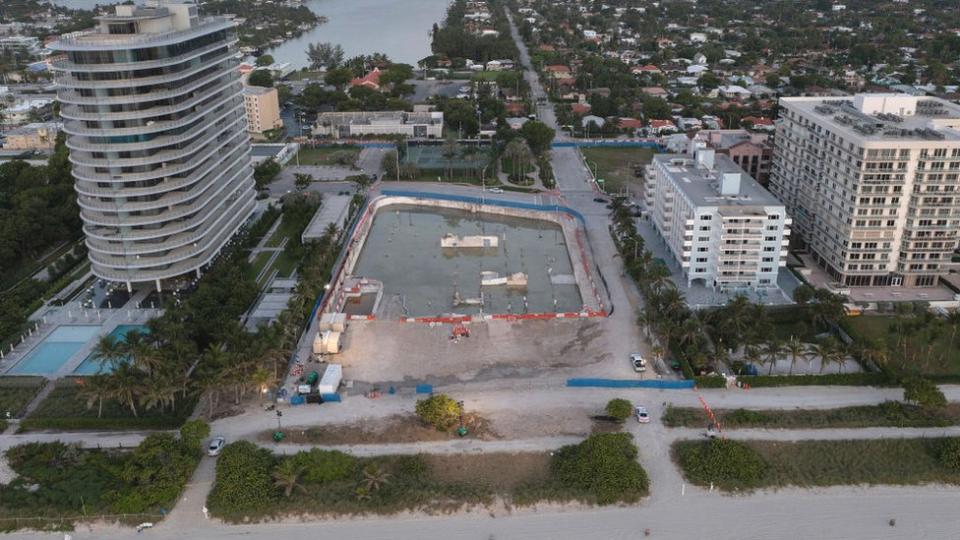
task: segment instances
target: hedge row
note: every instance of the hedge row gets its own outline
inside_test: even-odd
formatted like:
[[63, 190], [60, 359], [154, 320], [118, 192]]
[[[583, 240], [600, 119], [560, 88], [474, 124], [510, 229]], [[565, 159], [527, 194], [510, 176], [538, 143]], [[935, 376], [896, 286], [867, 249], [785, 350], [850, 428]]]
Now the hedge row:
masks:
[[80, 431], [103, 430], [108, 431], [178, 429], [183, 423], [183, 419], [171, 416], [159, 417], [102, 418], [90, 417], [59, 417], [39, 418], [29, 417], [20, 421], [20, 431], [46, 430]]
[[810, 386], [830, 385], [851, 386], [891, 386], [897, 384], [884, 373], [844, 373], [840, 374], [806, 375], [771, 376], [760, 375], [756, 376], [742, 376], [737, 379], [752, 387]]
[[726, 388], [726, 380], [723, 376], [711, 375], [709, 376], [700, 376], [694, 377], [694, 381], [699, 388]]

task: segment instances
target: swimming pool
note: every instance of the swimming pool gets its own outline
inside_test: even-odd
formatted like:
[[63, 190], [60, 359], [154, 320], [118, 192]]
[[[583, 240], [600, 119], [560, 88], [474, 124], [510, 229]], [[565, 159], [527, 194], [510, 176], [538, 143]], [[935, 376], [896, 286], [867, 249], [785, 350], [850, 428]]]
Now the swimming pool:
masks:
[[[84, 360], [72, 373], [76, 375], [94, 375], [100, 373], [108, 373], [112, 370], [109, 364], [103, 362], [92, 353], [84, 359]], [[119, 325], [109, 334], [116, 342], [124, 342], [129, 331], [136, 331], [144, 334], [149, 333], [148, 327], [141, 325]]]
[[102, 326], [94, 325], [65, 325], [57, 328], [46, 337], [10, 370], [10, 374], [25, 374], [44, 375], [56, 373], [71, 357], [100, 332]]

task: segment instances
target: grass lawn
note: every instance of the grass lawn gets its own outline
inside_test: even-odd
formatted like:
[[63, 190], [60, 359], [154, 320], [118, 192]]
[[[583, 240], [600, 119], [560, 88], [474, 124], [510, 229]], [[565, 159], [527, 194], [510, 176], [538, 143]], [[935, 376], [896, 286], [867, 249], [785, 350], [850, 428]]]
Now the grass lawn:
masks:
[[[716, 469], [715, 485], [720, 489], [729, 491], [792, 486], [813, 487], [844, 485], [913, 485], [929, 483], [960, 484], [960, 471], [947, 468], [938, 459], [939, 448], [944, 439], [906, 439], [843, 440], [837, 441], [816, 440], [790, 442], [768, 441], [744, 441], [745, 445], [766, 463], [762, 473], [748, 481], [739, 481], [731, 478], [730, 469], [720, 472]], [[707, 445], [721, 443], [721, 441], [690, 440], [673, 443], [673, 456], [679, 463], [683, 462], [682, 456], [687, 452], [706, 449]], [[704, 469], [710, 469], [710, 464], [700, 467], [700, 475], [684, 469], [684, 476], [690, 481], [701, 486], [710, 484], [710, 473], [702, 474]]]
[[251, 264], [250, 269], [250, 277], [255, 279], [260, 273], [270, 258], [271, 254], [270, 252], [261, 252], [256, 256]]
[[[947, 329], [941, 332], [933, 347], [931, 357], [936, 360], [926, 365], [907, 364], [908, 360], [900, 354], [891, 354], [889, 360], [891, 364], [896, 365], [899, 361], [899, 366], [903, 372], [912, 372], [921, 371], [927, 374], [941, 375], [945, 374], [960, 375], [960, 347], [953, 347], [950, 342], [951, 336], [951, 330]], [[883, 343], [896, 332], [895, 327], [896, 316], [890, 315], [864, 315], [845, 319], [845, 323], [852, 332], [853, 337]], [[912, 350], [925, 350], [929, 347], [927, 342], [913, 339], [907, 347]], [[912, 331], [910, 335], [918, 335]]]
[[501, 72], [499, 71], [481, 71], [479, 72], [472, 72], [472, 76], [470, 78], [477, 81], [495, 81], [497, 77]]
[[176, 411], [162, 411], [158, 409], [144, 410], [138, 408], [138, 416], [135, 417], [129, 408], [112, 399], [104, 400], [102, 416], [98, 418], [98, 405], [96, 401], [88, 409], [86, 398], [81, 394], [82, 385], [78, 383], [82, 377], [69, 377], [58, 380], [56, 387], [20, 425], [22, 431], [51, 429], [70, 430], [117, 430], [140, 429], [170, 429], [179, 427], [190, 415], [196, 402], [196, 396], [189, 395], [185, 398], [177, 394]]
[[[941, 411], [928, 411], [916, 406], [892, 401], [880, 405], [847, 407], [831, 409], [750, 410], [742, 409], [713, 409], [723, 429], [752, 428], [801, 429], [884, 427], [938, 427], [960, 424], [960, 405], [953, 404]], [[707, 420], [702, 409], [697, 407], [669, 407], [661, 419], [666, 427], [704, 428]]]
[[18, 417], [33, 398], [43, 387], [47, 380], [42, 377], [11, 377], [0, 377], [0, 417], [5, 418], [8, 411], [12, 417]]
[[290, 255], [287, 251], [283, 251], [278, 256], [274, 263], [273, 268], [277, 270], [280, 277], [288, 277], [292, 275], [295, 270], [299, 267], [300, 260], [292, 257]]
[[[361, 150], [360, 147], [354, 146], [345, 145], [341, 146], [311, 147], [301, 147], [298, 153], [300, 165], [336, 165], [335, 157], [339, 155], [352, 155], [351, 164], [355, 164]], [[296, 164], [298, 158], [294, 157], [288, 164]]]
[[654, 152], [649, 148], [625, 148], [592, 147], [588, 148], [579, 148], [592, 171], [596, 167], [598, 178], [605, 180], [604, 189], [609, 193], [614, 193], [632, 185], [638, 185], [639, 180], [634, 174], [634, 168], [650, 163]]

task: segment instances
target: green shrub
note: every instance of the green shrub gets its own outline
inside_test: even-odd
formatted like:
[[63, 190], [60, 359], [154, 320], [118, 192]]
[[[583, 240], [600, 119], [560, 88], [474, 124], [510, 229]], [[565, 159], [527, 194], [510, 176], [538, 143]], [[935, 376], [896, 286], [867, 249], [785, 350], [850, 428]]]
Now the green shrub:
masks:
[[940, 445], [938, 458], [940, 462], [944, 467], [954, 471], [960, 472], [960, 438], [951, 438], [949, 439], [944, 439]]
[[925, 408], [940, 408], [946, 406], [947, 401], [944, 395], [934, 383], [927, 379], [921, 378], [911, 378], [903, 381], [904, 395], [904, 401], [915, 403]]
[[415, 412], [421, 419], [442, 431], [448, 430], [459, 422], [461, 410], [457, 402], [445, 394], [436, 394], [417, 402]]
[[701, 388], [726, 388], [726, 380], [723, 376], [697, 376], [693, 378], [697, 386]]
[[315, 448], [308, 451], [296, 453], [292, 458], [297, 465], [303, 467], [303, 478], [306, 483], [322, 484], [344, 479], [354, 475], [357, 470], [357, 459], [343, 452], [324, 450]]
[[177, 498], [189, 479], [200, 458], [200, 454], [195, 446], [189, 446], [169, 433], [156, 433], [147, 436], [129, 456], [120, 475], [124, 486], [118, 493], [112, 507], [117, 513], [141, 513], [153, 508], [172, 508]]
[[595, 500], [598, 504], [605, 505], [620, 502], [635, 502], [648, 493], [649, 481], [646, 473], [637, 461], [637, 448], [632, 442], [629, 434], [623, 433], [594, 434], [577, 445], [566, 446], [556, 451], [551, 464], [552, 473], [565, 487], [574, 489]]
[[620, 398], [616, 398], [609, 401], [605, 407], [605, 411], [608, 416], [612, 417], [621, 422], [623, 422], [631, 416], [633, 412], [633, 404], [628, 400]]
[[759, 411], [743, 409], [742, 408], [733, 410], [726, 414], [723, 421], [724, 424], [729, 423], [733, 425], [761, 425], [772, 421], [771, 417], [763, 412]]
[[738, 380], [752, 387], [810, 386], [824, 385], [855, 386], [888, 386], [892, 383], [885, 373], [839, 373], [837, 374], [808, 375], [770, 376], [763, 375], [738, 377]]
[[718, 484], [729, 489], [754, 488], [763, 480], [768, 467], [760, 454], [742, 442], [723, 439], [713, 439], [706, 441], [683, 441], [676, 446], [678, 461], [686, 477], [692, 482], [699, 485]]
[[180, 429], [180, 438], [182, 443], [185, 447], [194, 451], [198, 456], [203, 454], [203, 442], [210, 434], [210, 427], [205, 421], [197, 419], [185, 423]]
[[274, 502], [278, 494], [274, 487], [271, 473], [275, 463], [275, 458], [268, 450], [260, 448], [248, 441], [239, 441], [226, 446], [218, 459], [216, 467], [216, 479], [207, 501], [207, 505], [211, 512], [221, 516], [226, 516], [240, 513], [261, 511], [264, 506]]

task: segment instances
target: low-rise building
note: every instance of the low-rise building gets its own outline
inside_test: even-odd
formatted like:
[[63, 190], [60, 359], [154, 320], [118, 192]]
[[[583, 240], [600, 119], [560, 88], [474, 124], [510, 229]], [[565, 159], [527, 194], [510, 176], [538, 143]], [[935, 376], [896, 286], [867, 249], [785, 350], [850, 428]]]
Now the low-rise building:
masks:
[[702, 130], [697, 133], [696, 139], [704, 142], [720, 154], [728, 155], [739, 166], [762, 185], [766, 185], [769, 179], [770, 167], [773, 154], [773, 148], [770, 135], [763, 133], [751, 132], [744, 129], [717, 129], [713, 130]]
[[441, 138], [443, 130], [443, 113], [438, 111], [426, 112], [384, 111], [364, 111], [360, 112], [331, 112], [319, 114], [312, 134], [319, 136], [337, 138], [349, 138], [373, 135], [401, 135], [414, 138]]
[[245, 110], [247, 121], [247, 130], [255, 137], [263, 137], [265, 132], [284, 127], [280, 114], [278, 92], [276, 88], [268, 88], [256, 86], [245, 86], [243, 90]]
[[3, 150], [27, 150], [46, 151], [54, 149], [57, 135], [62, 128], [62, 124], [54, 122], [48, 122], [46, 123], [34, 123], [25, 125], [14, 129], [4, 133], [5, 139], [3, 145]]
[[779, 269], [786, 265], [787, 247], [791, 220], [787, 217], [785, 206], [752, 179], [727, 156], [718, 154], [700, 142], [691, 143], [692, 154], [657, 154], [646, 171], [643, 205], [655, 228], [682, 269], [688, 286], [698, 283], [725, 292], [776, 287]]

